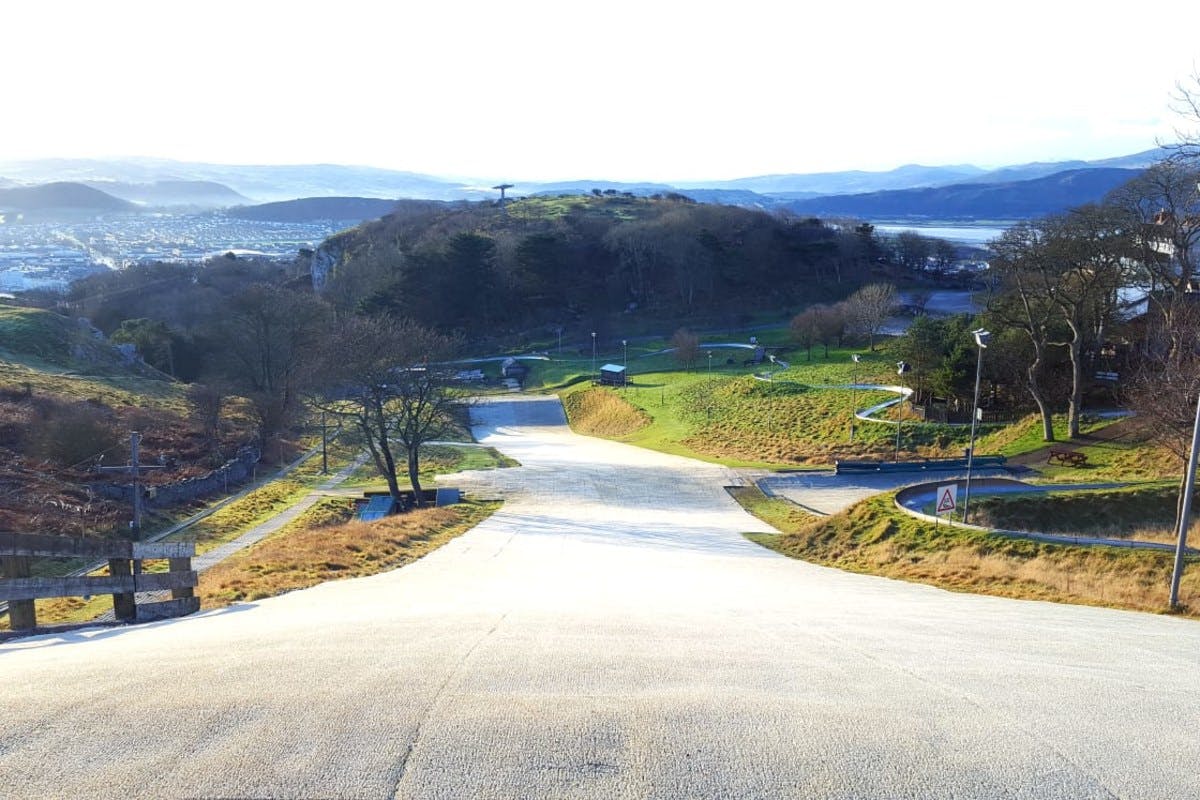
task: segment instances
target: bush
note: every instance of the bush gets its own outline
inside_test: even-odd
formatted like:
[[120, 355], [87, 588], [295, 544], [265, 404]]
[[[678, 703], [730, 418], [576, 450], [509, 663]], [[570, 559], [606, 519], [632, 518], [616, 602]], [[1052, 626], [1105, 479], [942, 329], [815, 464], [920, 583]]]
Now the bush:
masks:
[[40, 404], [28, 434], [27, 452], [33, 457], [61, 466], [76, 466], [117, 446], [121, 440], [112, 410], [103, 405], [87, 402], [68, 403], [48, 401]]

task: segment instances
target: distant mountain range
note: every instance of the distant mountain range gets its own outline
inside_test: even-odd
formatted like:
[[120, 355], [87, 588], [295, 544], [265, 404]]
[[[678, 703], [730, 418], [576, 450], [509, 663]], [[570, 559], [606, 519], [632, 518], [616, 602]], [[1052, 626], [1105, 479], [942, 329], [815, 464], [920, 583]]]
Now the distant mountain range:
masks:
[[874, 219], [925, 218], [941, 220], [1016, 219], [1043, 216], [1102, 199], [1108, 193], [1141, 173], [1136, 169], [1099, 168], [1068, 170], [1033, 179], [1000, 183], [963, 183], [947, 186], [821, 197], [790, 202], [785, 207], [797, 214], [819, 216], [844, 216]]
[[210, 181], [182, 180], [161, 180], [148, 183], [132, 183], [116, 181], [83, 181], [85, 185], [121, 199], [146, 207], [163, 208], [190, 207], [195, 208], [216, 208], [253, 203], [251, 199], [222, 184]]
[[[401, 197], [448, 201], [495, 199], [494, 181], [456, 181], [422, 174], [366, 167], [331, 165], [240, 166], [143, 159], [100, 160], [57, 159], [0, 163], [0, 211], [46, 215], [54, 212], [131, 213], [145, 209], [192, 210], [236, 207], [231, 216], [282, 221], [330, 220], [356, 222], [381, 216]], [[867, 218], [1008, 219], [1042, 215], [1102, 198], [1107, 192], [1165, 155], [1157, 149], [1113, 159], [1022, 164], [989, 171], [970, 165], [934, 166], [908, 165], [884, 172], [855, 171], [757, 176], [733, 180], [668, 184], [579, 180], [544, 183], [513, 181], [508, 196], [587, 193], [594, 190], [648, 195], [678, 192], [699, 201], [768, 209], [785, 208], [801, 214], [851, 216]]]

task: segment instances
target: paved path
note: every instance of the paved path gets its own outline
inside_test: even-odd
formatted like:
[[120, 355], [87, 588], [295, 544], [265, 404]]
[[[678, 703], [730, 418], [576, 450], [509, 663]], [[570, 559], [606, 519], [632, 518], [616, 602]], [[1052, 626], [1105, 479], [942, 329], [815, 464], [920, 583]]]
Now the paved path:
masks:
[[480, 437], [525, 466], [473, 475], [474, 484], [510, 498], [489, 521], [413, 565], [379, 576], [330, 584], [179, 621], [31, 639], [0, 647], [0, 773], [5, 797], [695, 798], [1188, 798], [1200, 796], [1200, 684], [1200, 624], [1150, 615], [973, 596], [826, 569], [779, 557], [744, 540], [739, 531], [763, 528], [734, 505], [721, 488], [731, 474], [717, 467], [570, 434], [554, 401], [511, 401], [480, 406]]
[[[247, 531], [238, 537], [215, 547], [192, 559], [192, 569], [198, 573], [202, 573], [240, 551], [268, 537], [299, 517], [351, 476], [355, 470], [369, 459], [369, 454], [360, 454], [349, 464], [319, 484], [299, 501], [273, 517]], [[154, 602], [170, 599], [170, 591], [138, 592], [136, 599], [138, 603]], [[99, 616], [95, 621], [109, 623], [116, 621], [114, 612], [110, 609]]]

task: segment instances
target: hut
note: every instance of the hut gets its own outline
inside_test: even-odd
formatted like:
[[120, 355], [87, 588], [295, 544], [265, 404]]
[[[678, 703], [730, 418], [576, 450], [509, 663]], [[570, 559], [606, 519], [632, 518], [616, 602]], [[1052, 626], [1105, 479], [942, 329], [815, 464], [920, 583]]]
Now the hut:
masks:
[[624, 366], [611, 364], [606, 364], [600, 368], [600, 381], [601, 385], [612, 386], [625, 386], [627, 382], [626, 368]]

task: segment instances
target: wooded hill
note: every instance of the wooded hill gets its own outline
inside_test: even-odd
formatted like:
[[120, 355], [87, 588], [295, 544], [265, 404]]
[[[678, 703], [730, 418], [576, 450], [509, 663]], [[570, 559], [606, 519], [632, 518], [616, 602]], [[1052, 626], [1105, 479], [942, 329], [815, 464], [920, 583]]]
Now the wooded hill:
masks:
[[458, 330], [472, 336], [598, 319], [621, 312], [684, 320], [729, 309], [777, 308], [842, 297], [860, 285], [877, 255], [870, 226], [838, 228], [816, 219], [802, 219], [735, 207], [697, 204], [677, 194], [645, 198], [601, 192], [589, 195], [525, 198], [505, 205], [402, 202], [391, 215], [333, 237], [313, 257], [314, 282], [340, 310], [385, 311], [443, 330]]

